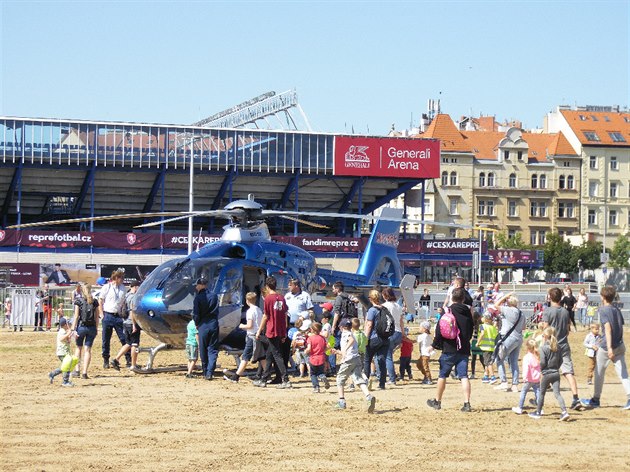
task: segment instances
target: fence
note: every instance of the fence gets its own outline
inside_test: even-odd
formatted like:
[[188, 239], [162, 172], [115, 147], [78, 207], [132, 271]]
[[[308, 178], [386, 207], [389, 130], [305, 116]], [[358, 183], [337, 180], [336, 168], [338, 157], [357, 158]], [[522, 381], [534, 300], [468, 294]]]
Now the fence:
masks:
[[[36, 296], [38, 290], [45, 290], [42, 288], [29, 288], [13, 286], [0, 287], [0, 310], [3, 327], [12, 326], [16, 329], [36, 325]], [[74, 289], [74, 285], [69, 287], [57, 287], [48, 289], [47, 298], [42, 302], [43, 318], [41, 329], [50, 329], [58, 323], [61, 316], [71, 319], [73, 315], [72, 293]], [[11, 307], [9, 314], [7, 299], [11, 299]]]

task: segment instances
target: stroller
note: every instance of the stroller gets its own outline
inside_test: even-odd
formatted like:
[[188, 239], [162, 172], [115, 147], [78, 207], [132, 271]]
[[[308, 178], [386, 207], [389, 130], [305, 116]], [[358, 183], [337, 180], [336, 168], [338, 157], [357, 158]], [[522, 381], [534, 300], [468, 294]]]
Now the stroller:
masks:
[[532, 315], [526, 322], [526, 329], [533, 330], [537, 329], [538, 325], [542, 320], [544, 308], [543, 303], [537, 302], [534, 307], [534, 311]]

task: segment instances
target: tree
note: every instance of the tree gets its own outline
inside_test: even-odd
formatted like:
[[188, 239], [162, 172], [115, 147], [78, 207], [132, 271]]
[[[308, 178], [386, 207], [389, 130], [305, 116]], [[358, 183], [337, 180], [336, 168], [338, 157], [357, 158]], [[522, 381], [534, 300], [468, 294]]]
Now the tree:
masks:
[[503, 232], [501, 233], [497, 233], [495, 242], [497, 248], [502, 249], [512, 249], [527, 250], [532, 248], [522, 240], [522, 232], [516, 232], [514, 237], [508, 237], [507, 233]]
[[600, 267], [600, 255], [602, 251], [602, 244], [594, 241], [586, 241], [580, 246], [571, 250], [571, 263], [573, 267], [572, 271], [578, 271], [578, 261], [581, 261], [581, 267], [586, 270], [594, 270]]
[[621, 235], [616, 239], [610, 254], [608, 265], [612, 268], [618, 268], [618, 269], [630, 267], [629, 259], [630, 257], [630, 240], [627, 235]]
[[544, 246], [544, 270], [548, 273], [554, 274], [559, 272], [568, 273], [575, 272], [576, 268], [573, 263], [571, 255], [572, 251], [572, 245], [557, 233], [552, 233], [547, 236], [545, 245]]

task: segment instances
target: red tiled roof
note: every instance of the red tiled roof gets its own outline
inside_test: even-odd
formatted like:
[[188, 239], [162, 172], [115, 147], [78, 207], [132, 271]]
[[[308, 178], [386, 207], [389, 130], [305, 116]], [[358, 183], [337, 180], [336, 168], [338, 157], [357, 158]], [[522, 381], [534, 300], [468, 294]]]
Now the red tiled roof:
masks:
[[[560, 112], [563, 116], [580, 141], [582, 145], [600, 145], [626, 147], [630, 146], [630, 113], [624, 112], [597, 112], [578, 110], [561, 109]], [[615, 141], [610, 133], [619, 133], [623, 141]]]
[[438, 114], [433, 120], [427, 129], [422, 135], [423, 138], [433, 138], [441, 140], [441, 151], [464, 152], [470, 152], [471, 150], [466, 137], [461, 131], [459, 131], [448, 114]]

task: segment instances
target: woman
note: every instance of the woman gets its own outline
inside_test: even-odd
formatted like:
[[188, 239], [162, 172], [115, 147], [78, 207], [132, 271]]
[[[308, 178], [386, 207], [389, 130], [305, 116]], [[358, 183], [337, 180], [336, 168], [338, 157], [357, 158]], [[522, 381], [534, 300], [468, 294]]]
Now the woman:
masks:
[[588, 297], [585, 292], [585, 288], [581, 288], [578, 296], [576, 305], [575, 305], [580, 323], [585, 327], [588, 304]]
[[429, 294], [428, 288], [424, 288], [423, 293], [420, 298], [420, 306], [423, 311], [424, 311], [425, 315], [425, 321], [429, 321], [430, 309], [430, 304], [431, 298]]
[[43, 331], [44, 313], [43, 302], [44, 304], [44, 292], [41, 290], [37, 290], [34, 301], [35, 303], [35, 314], [34, 327], [33, 331]]
[[370, 290], [368, 298], [372, 305], [367, 312], [365, 327], [365, 333], [368, 340], [364, 362], [364, 372], [368, 379], [370, 379], [372, 359], [375, 359], [379, 380], [379, 389], [385, 389], [386, 377], [386, 357], [389, 345], [388, 340], [380, 338], [377, 333], [375, 325], [383, 302], [381, 295], [378, 290]]
[[[499, 334], [501, 339], [495, 350], [499, 376], [501, 384], [494, 388], [510, 392], [516, 391], [519, 381], [519, 366], [518, 362], [520, 350], [523, 342], [523, 331], [525, 327], [526, 320], [518, 306], [518, 300], [512, 292], [498, 299], [495, 306], [495, 310], [501, 314], [502, 321]], [[512, 385], [508, 386], [506, 372], [504, 363], [507, 359], [512, 375]]]
[[484, 288], [481, 284], [474, 293], [471, 295], [473, 300], [473, 310], [480, 314], [482, 314], [484, 310], [483, 311], [484, 293]]
[[573, 296], [571, 287], [566, 284], [564, 292], [564, 297], [561, 299], [560, 304], [562, 306], [568, 311], [570, 315], [570, 319], [576, 332], [577, 332], [577, 328], [575, 320], [575, 306], [577, 302], [576, 298]]
[[88, 379], [87, 371], [91, 360], [91, 350], [98, 331], [99, 309], [99, 302], [93, 298], [90, 284], [81, 284], [82, 297], [78, 297], [74, 303], [74, 317], [72, 327], [72, 331], [77, 332], [75, 356], [80, 360], [81, 374], [81, 379]]
[[393, 358], [393, 352], [402, 344], [402, 335], [404, 327], [403, 312], [402, 307], [398, 305], [396, 296], [394, 291], [390, 286], [383, 289], [382, 294], [385, 301], [383, 304], [390, 312], [394, 318], [395, 328], [394, 333], [390, 336], [386, 358], [386, 366], [389, 379], [388, 384], [392, 385], [396, 385], [396, 376]]

